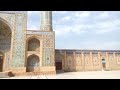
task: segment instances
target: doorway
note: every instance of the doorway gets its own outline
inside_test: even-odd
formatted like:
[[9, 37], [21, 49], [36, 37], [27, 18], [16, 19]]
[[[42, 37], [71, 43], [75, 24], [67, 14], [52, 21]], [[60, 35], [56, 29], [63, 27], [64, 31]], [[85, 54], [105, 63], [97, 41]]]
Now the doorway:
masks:
[[[11, 43], [12, 35], [12, 31], [10, 26], [7, 21], [3, 19], [0, 17], [0, 73], [1, 71], [2, 73], [3, 69], [4, 58], [11, 58], [9, 57], [11, 49]], [[5, 65], [8, 65], [10, 63], [5, 63]], [[8, 53], [9, 55], [7, 55]], [[6, 56], [5, 57], [5, 55], [6, 55]], [[5, 66], [5, 68], [6, 68], [6, 67]]]
[[2, 72], [3, 66], [3, 55], [4, 54], [0, 53], [0, 72]]
[[102, 68], [105, 69], [106, 67], [106, 63], [105, 59], [102, 59]]
[[39, 69], [40, 64], [39, 66], [40, 61], [38, 56], [36, 55], [32, 55], [28, 57], [27, 61], [27, 65], [26, 72], [36, 72], [37, 69]]
[[62, 70], [62, 62], [56, 62], [56, 70]]

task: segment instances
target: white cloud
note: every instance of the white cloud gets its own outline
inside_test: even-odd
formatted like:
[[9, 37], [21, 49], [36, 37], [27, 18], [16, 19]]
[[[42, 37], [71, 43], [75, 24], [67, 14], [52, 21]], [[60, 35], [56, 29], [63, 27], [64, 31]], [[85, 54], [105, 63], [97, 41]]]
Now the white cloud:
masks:
[[[111, 32], [117, 30], [118, 27], [119, 29], [120, 20], [116, 20], [112, 19], [114, 20], [109, 20], [109, 19], [105, 21], [97, 21], [97, 22], [92, 24], [92, 22], [95, 22], [91, 20], [89, 23], [89, 21], [87, 22], [86, 20], [86, 23], [82, 23], [82, 22], [80, 18], [80, 17], [84, 17], [84, 19], [81, 19], [83, 20], [88, 17], [91, 17], [87, 19], [91, 19], [91, 18], [93, 14], [89, 14], [92, 12], [88, 11], [83, 12], [85, 11], [80, 12], [82, 11], [78, 12], [71, 12], [75, 14], [74, 15], [78, 17], [76, 19], [74, 16], [70, 16], [68, 13], [65, 17], [61, 17], [61, 19], [57, 20], [55, 21], [57, 21], [56, 24], [59, 23], [60, 25], [60, 23], [62, 24], [68, 20], [70, 20], [68, 21], [72, 23], [72, 24], [68, 26], [66, 22], [66, 27], [64, 23], [64, 28], [61, 24], [61, 27], [58, 27], [62, 30], [58, 31], [58, 28], [56, 29], [57, 35], [62, 35], [63, 31], [66, 35], [67, 33], [69, 34], [70, 32], [73, 33], [78, 34], [82, 34], [82, 33], [84, 34], [85, 32], [92, 31], [95, 33], [99, 34]], [[106, 11], [102, 12], [95, 12], [99, 14], [94, 18], [98, 19], [96, 18], [108, 18], [109, 16], [108, 12], [104, 12]], [[65, 31], [70, 31], [68, 32]], [[69, 27], [71, 28], [68, 28]]]
[[108, 11], [98, 11], [96, 12], [100, 14], [98, 15], [97, 15], [93, 18], [98, 19], [104, 19], [109, 17], [110, 16]]
[[[112, 32], [115, 37], [114, 32], [120, 29], [120, 16], [119, 18], [120, 12], [114, 13], [115, 12], [103, 11], [69, 11], [54, 11], [53, 14], [54, 14], [53, 21], [53, 26], [55, 33], [56, 31], [56, 36], [57, 38], [56, 43], [63, 43], [61, 39], [63, 39], [63, 37], [65, 37], [69, 40], [66, 40], [66, 43], [69, 43], [69, 45], [71, 44], [71, 46], [69, 46], [67, 44], [64, 46], [63, 45], [58, 47], [58, 46], [55, 47], [60, 48], [72, 48], [93, 49], [120, 49], [120, 41], [112, 42], [105, 42], [107, 41], [103, 40], [102, 44], [98, 41], [95, 42], [88, 38], [92, 36], [97, 39], [98, 37], [93, 36], [96, 35], [94, 34], [101, 35], [106, 35]], [[35, 23], [36, 21], [34, 20], [29, 20], [30, 22], [29, 26], [28, 24], [29, 29], [38, 29], [38, 25], [37, 27]], [[40, 16], [40, 12], [37, 11], [33, 13], [31, 12], [28, 13], [29, 17], [38, 16]], [[75, 42], [71, 38], [71, 41], [69, 41], [70, 36], [71, 34], [77, 38], [78, 38], [78, 42]], [[81, 42], [82, 39], [78, 36], [83, 36], [81, 37], [87, 36], [86, 39], [85, 44], [82, 40]], [[111, 37], [104, 37], [112, 40], [113, 40], [111, 35]], [[77, 45], [79, 41], [80, 45], [78, 47]], [[74, 46], [73, 44], [72, 46], [73, 42], [75, 43]], [[60, 41], [57, 40], [59, 39]], [[89, 33], [91, 34], [88, 34]]]
[[85, 17], [89, 17], [90, 15], [90, 11], [81, 11], [77, 12], [73, 12], [76, 17], [85, 18]]
[[69, 20], [72, 18], [69, 16], [65, 16], [67, 17], [63, 17], [62, 20], [62, 21]]
[[85, 28], [84, 27], [86, 26], [82, 25], [76, 25], [69, 27], [71, 26], [63, 25], [57, 25], [54, 29], [56, 33], [56, 36], [63, 36], [64, 35], [69, 36], [70, 32], [71, 33], [79, 35], [84, 33], [88, 31], [83, 29]]
[[[63, 26], [58, 26], [55, 31], [57, 33], [55, 34], [59, 36], [67, 34], [71, 32], [71, 27], [67, 26], [65, 26], [61, 25]], [[58, 27], [59, 27], [59, 28], [58, 29]]]
[[101, 18], [105, 18], [109, 16], [109, 13], [105, 11], [102, 13], [101, 13], [99, 17]]
[[57, 14], [55, 13], [60, 14], [65, 14], [69, 11], [53, 11], [54, 14]]
[[99, 22], [94, 26], [97, 27], [98, 27], [96, 31], [96, 33], [106, 33], [118, 30], [120, 27], [120, 20], [114, 20], [112, 21], [100, 22], [99, 24]]

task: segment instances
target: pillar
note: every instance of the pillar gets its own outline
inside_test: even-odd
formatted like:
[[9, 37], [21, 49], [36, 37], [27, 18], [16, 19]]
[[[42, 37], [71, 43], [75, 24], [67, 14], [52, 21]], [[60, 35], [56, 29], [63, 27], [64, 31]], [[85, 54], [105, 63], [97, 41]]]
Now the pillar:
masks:
[[85, 71], [85, 61], [84, 56], [84, 52], [81, 52], [81, 57], [82, 55], [81, 59], [82, 59], [83, 71]]
[[102, 70], [102, 61], [101, 54], [102, 53], [98, 52], [98, 57], [100, 70]]
[[94, 71], [93, 60], [93, 54], [94, 53], [90, 52], [90, 61], [89, 59], [90, 63], [90, 70], [93, 71]]

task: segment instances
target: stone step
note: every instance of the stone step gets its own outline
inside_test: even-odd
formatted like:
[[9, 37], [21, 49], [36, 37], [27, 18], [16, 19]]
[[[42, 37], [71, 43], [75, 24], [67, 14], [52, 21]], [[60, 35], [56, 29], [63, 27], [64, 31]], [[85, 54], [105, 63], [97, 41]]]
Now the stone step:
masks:
[[112, 71], [109, 69], [104, 69], [104, 71]]
[[62, 70], [58, 70], [55, 72], [60, 73], [64, 73], [64, 71]]
[[9, 78], [9, 72], [0, 72], [0, 78]]

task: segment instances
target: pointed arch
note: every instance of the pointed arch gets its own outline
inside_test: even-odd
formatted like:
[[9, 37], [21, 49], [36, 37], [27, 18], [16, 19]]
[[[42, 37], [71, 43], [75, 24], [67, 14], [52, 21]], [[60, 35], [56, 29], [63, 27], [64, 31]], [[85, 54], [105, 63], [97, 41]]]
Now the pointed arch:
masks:
[[9, 67], [8, 63], [9, 65], [10, 55], [11, 48], [12, 34], [12, 30], [10, 25], [7, 21], [0, 17], [0, 71], [3, 71], [5, 69], [3, 67], [7, 68]]
[[27, 59], [27, 66], [26, 71], [28, 72], [32, 72], [37, 71], [34, 69], [39, 69], [40, 64], [40, 60], [38, 56], [34, 54], [32, 55], [30, 55]]
[[40, 40], [38, 38], [32, 37], [34, 38], [30, 38], [27, 43], [27, 51], [40, 51]]
[[0, 22], [4, 23], [7, 27], [8, 26], [11, 31], [12, 31], [12, 28], [8, 21], [7, 21], [4, 19], [0, 17]]

